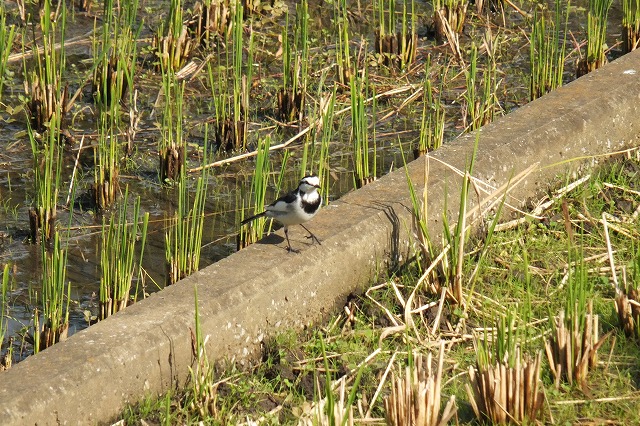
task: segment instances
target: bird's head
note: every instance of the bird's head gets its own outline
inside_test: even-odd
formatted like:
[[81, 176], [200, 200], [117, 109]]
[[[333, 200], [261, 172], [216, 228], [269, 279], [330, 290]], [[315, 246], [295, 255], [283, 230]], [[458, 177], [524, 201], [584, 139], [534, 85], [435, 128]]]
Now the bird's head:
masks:
[[306, 176], [300, 181], [299, 186], [300, 191], [307, 193], [311, 192], [320, 188], [320, 179], [314, 175], [309, 175], [311, 176]]

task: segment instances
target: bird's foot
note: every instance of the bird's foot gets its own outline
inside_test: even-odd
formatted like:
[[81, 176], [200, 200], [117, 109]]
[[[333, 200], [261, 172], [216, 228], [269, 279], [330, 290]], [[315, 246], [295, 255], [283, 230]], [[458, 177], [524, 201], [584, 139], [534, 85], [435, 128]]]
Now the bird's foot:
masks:
[[320, 240], [314, 235], [312, 234], [306, 236], [307, 239], [312, 239], [312, 243], [315, 242], [319, 243], [318, 244], [318, 245], [322, 245], [321, 244]]

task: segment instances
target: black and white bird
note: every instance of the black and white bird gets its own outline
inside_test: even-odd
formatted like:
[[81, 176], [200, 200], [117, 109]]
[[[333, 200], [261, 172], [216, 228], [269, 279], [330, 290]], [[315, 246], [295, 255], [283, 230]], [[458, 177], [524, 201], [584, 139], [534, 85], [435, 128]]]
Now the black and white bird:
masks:
[[321, 207], [322, 198], [318, 190], [320, 187], [320, 181], [318, 177], [311, 175], [303, 178], [295, 190], [279, 198], [271, 204], [266, 207], [264, 212], [258, 214], [250, 217], [242, 221], [241, 224], [245, 224], [261, 217], [265, 217], [272, 218], [284, 226], [284, 231], [288, 246], [288, 252], [296, 251], [291, 248], [288, 235], [288, 227], [292, 225], [301, 225], [310, 235], [306, 238], [311, 238], [320, 244], [320, 242], [316, 236], [303, 225], [314, 217]]

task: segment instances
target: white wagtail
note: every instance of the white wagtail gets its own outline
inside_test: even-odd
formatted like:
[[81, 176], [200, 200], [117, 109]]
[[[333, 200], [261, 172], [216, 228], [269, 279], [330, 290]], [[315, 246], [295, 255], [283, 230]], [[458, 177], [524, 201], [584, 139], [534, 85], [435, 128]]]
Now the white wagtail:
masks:
[[279, 198], [271, 204], [266, 207], [264, 212], [257, 214], [246, 219], [241, 222], [242, 225], [261, 217], [266, 217], [274, 219], [283, 225], [289, 252], [296, 251], [291, 248], [288, 235], [288, 227], [292, 225], [301, 225], [310, 235], [306, 238], [311, 238], [321, 244], [316, 236], [302, 224], [311, 220], [320, 209], [322, 198], [318, 190], [320, 187], [320, 181], [318, 177], [313, 175], [304, 177], [300, 182], [297, 189]]

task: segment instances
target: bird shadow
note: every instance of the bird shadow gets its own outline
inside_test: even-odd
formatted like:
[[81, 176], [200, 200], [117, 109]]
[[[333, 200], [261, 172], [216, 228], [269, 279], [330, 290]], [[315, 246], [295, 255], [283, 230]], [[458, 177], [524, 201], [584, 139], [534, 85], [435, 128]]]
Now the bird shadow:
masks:
[[[292, 228], [297, 228], [293, 226], [289, 228], [289, 236], [292, 246], [291, 252], [295, 253], [299, 253], [300, 249], [309, 247], [314, 245], [313, 241], [309, 242], [310, 238], [305, 235], [307, 233], [302, 229], [299, 230], [301, 236], [298, 235], [297, 230], [292, 231]], [[289, 251], [286, 246], [286, 239], [281, 235], [274, 232], [275, 230], [266, 235], [254, 244], [269, 245], [277, 246], [287, 253]]]

